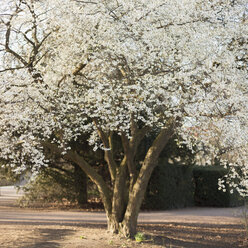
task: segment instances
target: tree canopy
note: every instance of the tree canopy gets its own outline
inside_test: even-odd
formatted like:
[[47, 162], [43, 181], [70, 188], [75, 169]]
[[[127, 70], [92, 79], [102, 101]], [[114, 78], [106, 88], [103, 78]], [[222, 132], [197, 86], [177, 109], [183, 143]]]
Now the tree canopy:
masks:
[[[78, 164], [97, 185], [104, 203], [111, 229], [116, 231], [117, 226], [122, 226], [127, 236], [135, 233], [138, 212], [149, 177], [163, 148], [174, 134], [179, 134], [189, 147], [206, 151], [210, 156], [219, 157], [231, 168], [228, 179], [238, 178], [241, 188], [234, 179], [234, 187], [245, 193], [248, 187], [247, 168], [247, 51], [248, 33], [247, 22], [248, 8], [246, 0], [183, 0], [153, 1], [137, 0], [133, 1], [115, 0], [96, 1], [64, 0], [4, 0], [0, 7], [0, 117], [1, 121], [0, 134], [0, 156], [4, 163], [18, 172], [31, 167], [35, 171], [41, 167], [50, 165], [46, 151]], [[88, 141], [94, 151], [103, 150], [111, 181], [111, 185], [106, 184], [103, 177], [90, 165], [80, 148], [74, 144], [87, 134]], [[143, 139], [152, 131], [158, 134], [142, 161], [136, 161], [136, 154]], [[116, 136], [121, 140], [122, 150], [117, 153], [113, 141]], [[138, 163], [142, 164], [139, 171], [137, 167]], [[121, 214], [116, 209], [122, 209]]]

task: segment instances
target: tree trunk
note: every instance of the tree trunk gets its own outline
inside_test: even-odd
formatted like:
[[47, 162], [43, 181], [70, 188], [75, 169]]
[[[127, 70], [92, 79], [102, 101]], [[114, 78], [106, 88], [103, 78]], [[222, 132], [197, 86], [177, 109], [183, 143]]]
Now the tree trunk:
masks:
[[132, 189], [130, 187], [129, 194], [129, 199], [127, 207], [124, 218], [122, 222], [119, 226], [119, 232], [126, 237], [132, 237], [136, 234], [137, 222], [138, 216], [140, 209], [146, 190], [147, 186], [153, 170], [157, 164], [158, 159], [161, 152], [172, 136], [174, 132], [174, 125], [172, 125], [167, 129], [162, 130], [155, 140], [150, 148], [147, 153], [137, 179]]
[[130, 237], [134, 237], [135, 233], [136, 233], [137, 223], [137, 217], [136, 219], [133, 215], [132, 217], [121, 222], [120, 222], [115, 218], [116, 216], [114, 215], [107, 216], [108, 230], [110, 233], [114, 234], [118, 234], [122, 236], [130, 238]]
[[[108, 224], [108, 230], [112, 233], [118, 233], [126, 237], [133, 237], [136, 233], [138, 215], [146, 190], [150, 178], [153, 170], [157, 163], [158, 158], [165, 145], [166, 145], [173, 134], [175, 126], [172, 122], [168, 129], [162, 129], [160, 133], [154, 141], [152, 145], [149, 149], [146, 155], [138, 175], [134, 183], [130, 182], [132, 173], [132, 170], [129, 170], [127, 158], [128, 154], [126, 154], [122, 162], [118, 168], [116, 168], [116, 173], [112, 180], [113, 184], [113, 188], [111, 189], [104, 180], [104, 178], [100, 175], [87, 163], [83, 157], [79, 155], [76, 151], [70, 150], [65, 154], [65, 158], [77, 164], [89, 177], [97, 186], [105, 208]], [[54, 152], [61, 153], [61, 149], [55, 145], [50, 143], [45, 143], [43, 144]], [[129, 184], [134, 187], [128, 187], [127, 181], [127, 172], [129, 172]], [[134, 146], [132, 150], [138, 149]], [[134, 155], [130, 158], [134, 159]]]
[[107, 213], [107, 217], [108, 231], [112, 234], [119, 234], [119, 223], [114, 214], [110, 214], [109, 216]]
[[[129, 192], [129, 200], [125, 214], [124, 218], [120, 226], [120, 233], [126, 237], [132, 237], [136, 234], [137, 222], [138, 216], [143, 199], [143, 198], [145, 194], [150, 175], [147, 175], [147, 178], [144, 178], [144, 180], [135, 183], [134, 187], [133, 187], [132, 191]], [[149, 174], [151, 174], [152, 170], [151, 170]]]

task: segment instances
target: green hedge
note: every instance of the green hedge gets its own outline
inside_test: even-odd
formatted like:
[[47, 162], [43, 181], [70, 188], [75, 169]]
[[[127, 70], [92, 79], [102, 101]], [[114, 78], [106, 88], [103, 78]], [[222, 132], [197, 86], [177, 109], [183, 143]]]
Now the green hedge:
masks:
[[232, 195], [230, 192], [228, 186], [226, 186], [227, 191], [225, 192], [218, 190], [218, 178], [222, 178], [227, 172], [223, 167], [217, 166], [195, 166], [193, 170], [193, 174], [195, 185], [195, 189], [194, 200], [196, 206], [201, 206], [224, 207], [230, 207], [242, 205], [242, 201], [237, 192], [234, 192]]
[[218, 166], [193, 166], [174, 164], [175, 165], [168, 164], [166, 159], [160, 161], [158, 166], [155, 169], [151, 177], [143, 204], [143, 209], [160, 210], [180, 208], [194, 206], [228, 207], [239, 206], [243, 204], [243, 201], [236, 191], [232, 194], [231, 194], [228, 187], [226, 192], [218, 190], [218, 178], [222, 177], [226, 174], [226, 170], [222, 167]]
[[180, 165], [170, 165], [165, 160], [159, 162], [159, 165], [155, 169], [151, 177], [147, 190], [143, 205], [143, 208], [148, 209], [161, 210], [177, 208], [189, 207], [194, 205], [194, 184], [192, 178], [192, 166]]

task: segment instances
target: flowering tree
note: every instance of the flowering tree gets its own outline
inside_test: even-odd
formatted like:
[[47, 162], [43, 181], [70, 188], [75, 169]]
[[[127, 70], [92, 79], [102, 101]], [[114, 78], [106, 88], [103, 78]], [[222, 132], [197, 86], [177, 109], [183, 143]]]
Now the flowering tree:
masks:
[[[17, 172], [30, 168], [34, 171], [53, 162], [52, 154], [64, 160], [78, 164], [81, 168], [97, 186], [103, 202], [108, 221], [108, 229], [112, 232], [131, 236], [135, 234], [138, 214], [149, 179], [161, 152], [175, 132], [180, 134], [189, 147], [203, 148], [213, 155], [224, 155], [226, 161], [238, 161], [238, 166], [246, 172], [245, 165], [247, 159], [242, 160], [247, 144], [247, 5], [245, 0], [219, 0], [207, 1], [203, 0], [133, 1], [116, 0], [94, 1], [66, 0], [3, 0], [0, 10], [0, 117], [1, 121], [0, 136], [0, 156], [5, 164]], [[110, 178], [110, 183], [93, 168], [82, 147], [75, 145], [84, 136], [89, 136], [88, 141], [95, 153], [99, 149], [103, 150]], [[142, 161], [137, 161], [136, 154], [143, 139], [153, 130], [157, 135]], [[116, 137], [121, 143], [121, 149], [115, 149]], [[236, 153], [237, 149], [243, 152]]]

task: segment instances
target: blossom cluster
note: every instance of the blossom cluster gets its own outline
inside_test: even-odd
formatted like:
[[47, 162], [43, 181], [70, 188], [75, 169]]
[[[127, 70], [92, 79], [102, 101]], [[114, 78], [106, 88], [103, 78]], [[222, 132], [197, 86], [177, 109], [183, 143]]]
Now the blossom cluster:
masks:
[[[69, 143], [87, 132], [90, 136], [89, 143], [102, 145], [97, 132], [97, 126], [107, 133], [111, 131], [131, 137], [131, 126], [134, 121], [140, 128], [146, 126], [157, 129], [166, 128], [172, 118], [178, 122], [178, 131], [188, 146], [207, 149], [210, 156], [218, 156], [223, 151], [221, 158], [225, 161], [229, 159], [229, 167], [233, 162], [233, 168], [240, 167], [243, 172], [242, 177], [232, 169], [228, 178], [237, 177], [242, 181], [241, 188], [248, 189], [247, 166], [247, 136], [248, 127], [247, 123], [248, 90], [247, 86], [248, 6], [245, 0], [216, 0], [212, 1], [198, 0], [157, 0], [153, 1], [139, 0], [126, 1], [122, 0], [91, 1], [63, 0], [1, 0], [0, 13], [0, 157], [4, 159], [5, 163], [19, 170], [28, 167], [38, 168], [48, 164], [42, 145], [43, 141], [54, 143], [66, 151], [71, 148]], [[233, 187], [239, 188], [237, 182]]]

